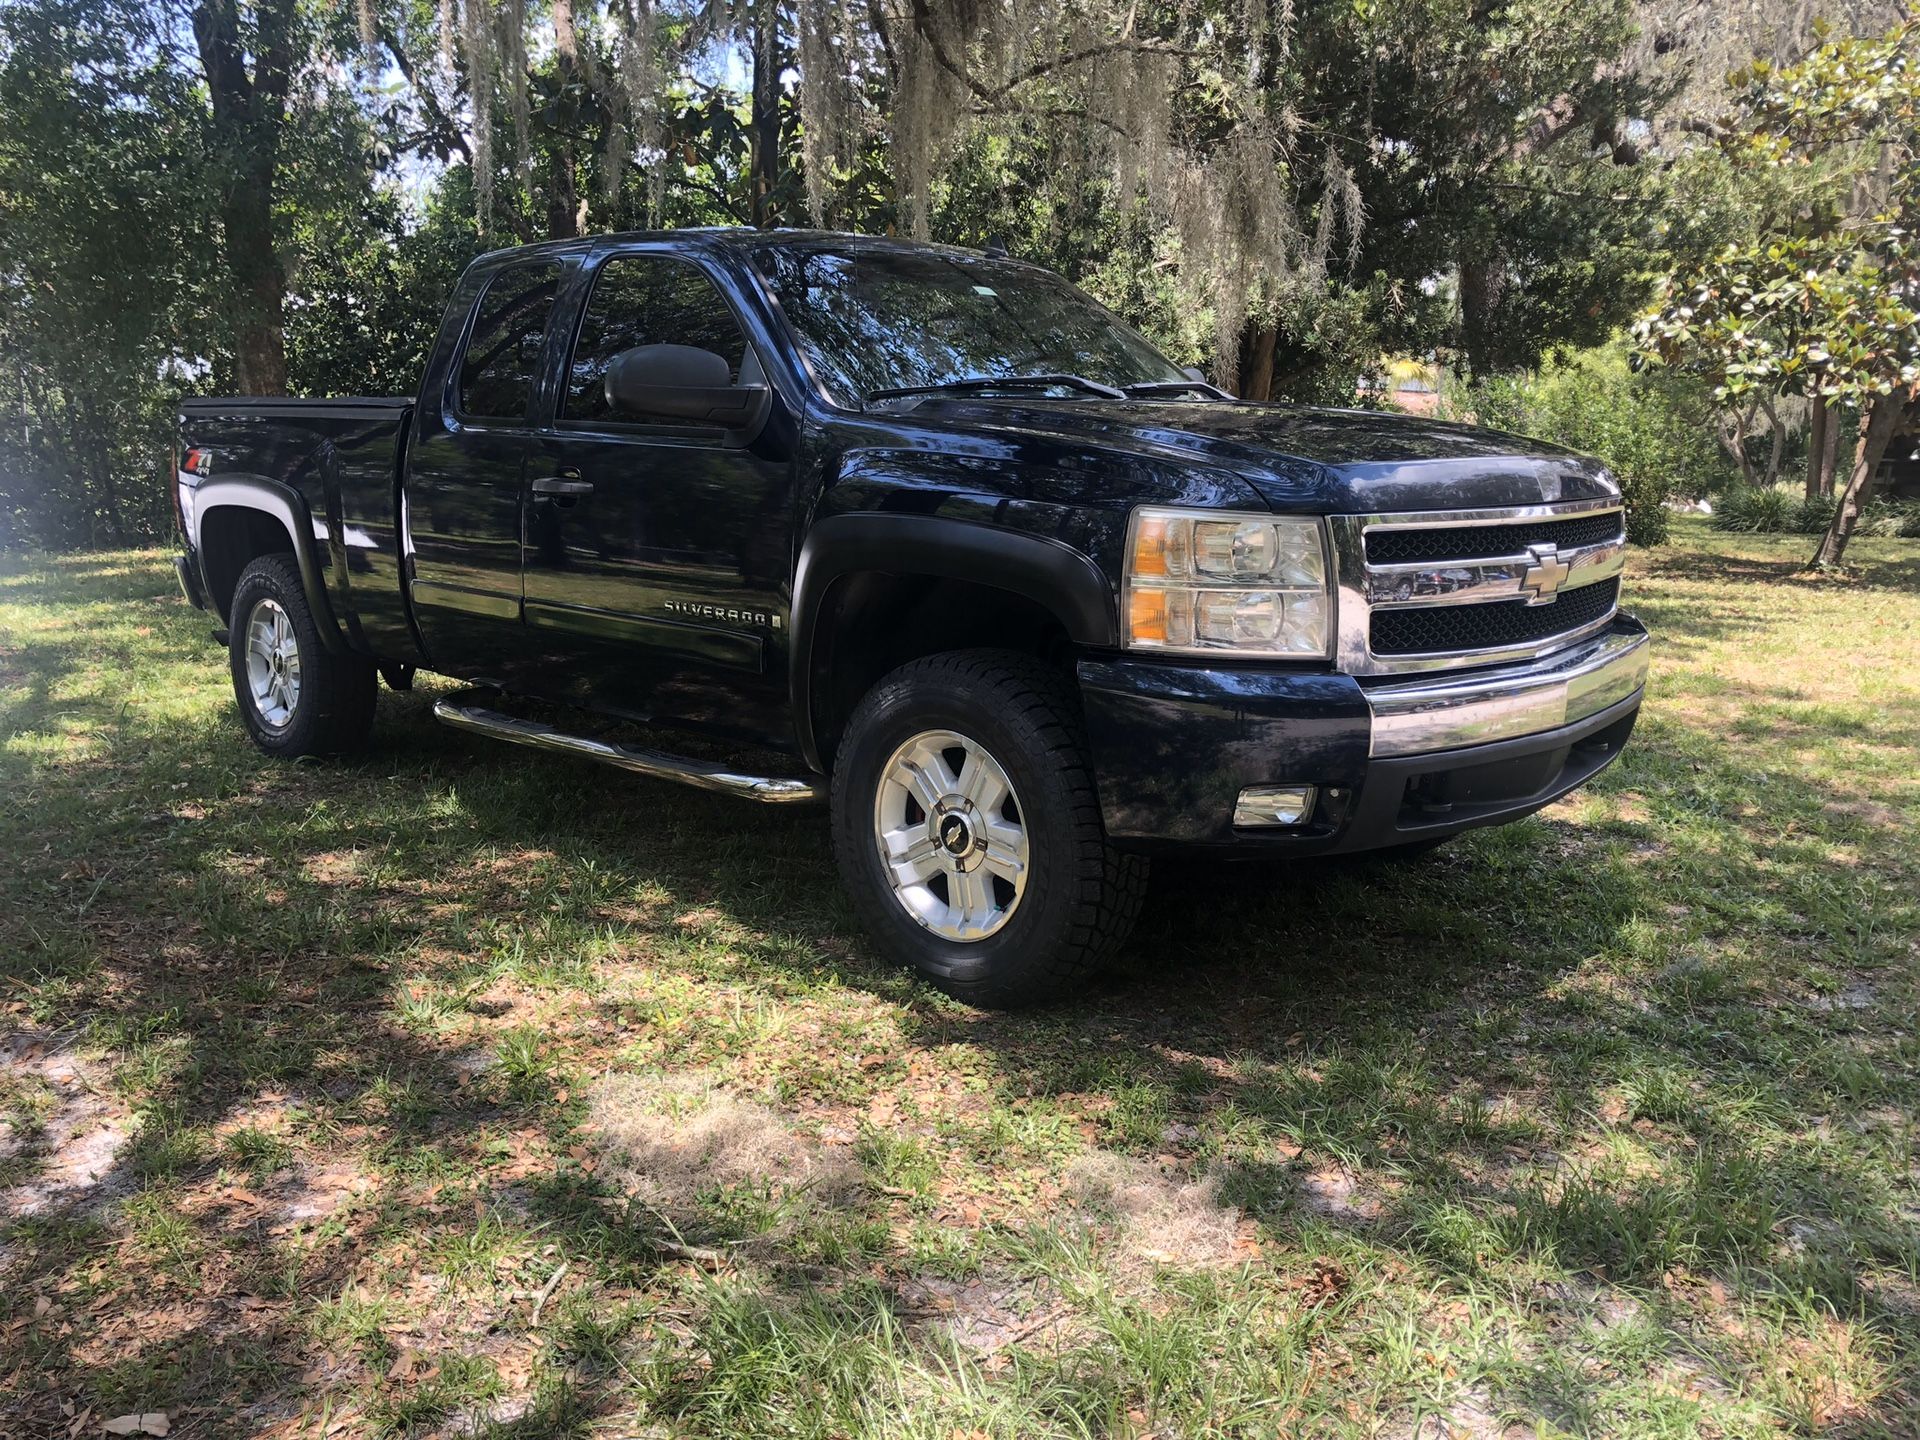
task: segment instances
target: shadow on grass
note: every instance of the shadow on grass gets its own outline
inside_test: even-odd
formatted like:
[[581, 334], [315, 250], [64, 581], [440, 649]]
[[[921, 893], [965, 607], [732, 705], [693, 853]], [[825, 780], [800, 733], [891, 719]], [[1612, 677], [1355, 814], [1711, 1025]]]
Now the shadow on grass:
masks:
[[[1667, 919], [1673, 891], [1651, 878], [1671, 838], [1650, 822], [1622, 822], [1599, 837], [1535, 819], [1406, 866], [1165, 866], [1116, 978], [1071, 1004], [1033, 1015], [972, 1014], [937, 999], [871, 957], [839, 896], [821, 816], [753, 808], [457, 736], [433, 725], [427, 695], [384, 697], [376, 753], [355, 765], [272, 767], [251, 757], [231, 720], [192, 734], [157, 731], [128, 706], [95, 714], [104, 760], [53, 766], [7, 804], [6, 827], [28, 862], [9, 894], [15, 936], [0, 977], [54, 1003], [43, 1022], [143, 1056], [137, 1135], [83, 1191], [0, 1234], [0, 1326], [33, 1318], [32, 1296], [59, 1296], [60, 1314], [16, 1339], [31, 1382], [8, 1401], [25, 1433], [64, 1431], [63, 1399], [136, 1409], [160, 1397], [209, 1408], [208, 1432], [244, 1431], [318, 1389], [311, 1297], [341, 1294], [366, 1248], [415, 1226], [440, 1177], [473, 1177], [513, 1224], [642, 1286], [670, 1263], [659, 1226], [610, 1220], [598, 1182], [577, 1169], [496, 1181], [501, 1136], [532, 1122], [566, 1132], [578, 1110], [435, 1037], [434, 1016], [410, 1011], [409, 977], [482, 989], [509, 954], [522, 972], [581, 975], [580, 921], [686, 979], [785, 1001], [861, 989], [895, 1006], [916, 1046], [975, 1046], [1000, 1097], [1098, 1096], [1110, 1148], [1152, 1157], [1178, 1125], [1201, 1138], [1231, 1198], [1282, 1244], [1324, 1227], [1475, 1286], [1499, 1256], [1655, 1294], [1671, 1270], [1717, 1273], [1861, 1320], [1911, 1354], [1920, 1343], [1915, 1314], [1857, 1281], [1863, 1263], [1915, 1271], [1913, 1231], [1884, 1195], [1863, 1193], [1810, 1122], [1835, 1104], [1893, 1100], [1883, 1033], [1828, 1012], [1783, 1019], [1710, 955], [1676, 957], [1642, 992], [1574, 985], [1588, 959]], [[375, 1201], [284, 1229], [245, 1196], [196, 1200], [194, 1240], [163, 1223], [167, 1197], [233, 1162], [177, 1138], [241, 1124], [264, 1092], [284, 1092], [311, 1115], [367, 1140], [399, 1183]], [[1547, 1092], [1564, 1112], [1596, 1117], [1625, 1092], [1624, 1122], [1672, 1127], [1691, 1158], [1655, 1175], [1620, 1169], [1606, 1153], [1545, 1155], [1536, 1130], [1506, 1117], [1501, 1096]], [[155, 1195], [156, 1215], [131, 1240], [163, 1291], [151, 1317], [89, 1310], [106, 1208]], [[73, 674], [100, 661], [97, 646], [29, 644], [9, 714], [16, 732], [45, 726]], [[1740, 769], [1724, 742], [1687, 730], [1684, 749], [1645, 732], [1609, 787]], [[1693, 855], [1708, 908], [1801, 868], [1785, 835], [1751, 849]], [[1302, 1206], [1300, 1174], [1276, 1143], [1397, 1181], [1367, 1206]], [[1797, 892], [1811, 942], [1842, 941], [1847, 901]], [[168, 811], [128, 806], [154, 792], [114, 769], [194, 776]], [[767, 1304], [808, 1304], [822, 1277], [801, 1265], [776, 1268]], [[1550, 1418], [1579, 1416], [1585, 1381], [1563, 1376], [1527, 1400]], [[1760, 1158], [1747, 1143], [1751, 1119], [1809, 1119], [1807, 1131]], [[1773, 775], [1766, 798], [1786, 811], [1817, 809], [1827, 797], [1793, 775]], [[591, 1409], [558, 1402], [547, 1434], [586, 1424]], [[1672, 1345], [1713, 1358], [1720, 1338], [1674, 1333]], [[1864, 1418], [1896, 1430], [1909, 1391]], [[1913, 923], [1912, 899], [1888, 902], [1878, 924]], [[195, 648], [174, 623], [162, 650], [179, 658]], [[478, 1333], [520, 1333], [518, 1310]], [[130, 586], [111, 565], [87, 584]], [[530, 906], [564, 907], [565, 927]]]

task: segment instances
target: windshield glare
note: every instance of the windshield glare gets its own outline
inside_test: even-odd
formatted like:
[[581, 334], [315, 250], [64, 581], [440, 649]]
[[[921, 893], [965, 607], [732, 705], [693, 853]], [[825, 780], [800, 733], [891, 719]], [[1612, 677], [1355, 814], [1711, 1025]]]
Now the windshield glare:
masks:
[[834, 249], [773, 245], [759, 249], [755, 258], [815, 372], [838, 403], [853, 407], [875, 391], [965, 380], [1067, 373], [1118, 388], [1136, 384], [1178, 382], [1186, 377], [1151, 344], [1065, 280], [1036, 267], [939, 251]]

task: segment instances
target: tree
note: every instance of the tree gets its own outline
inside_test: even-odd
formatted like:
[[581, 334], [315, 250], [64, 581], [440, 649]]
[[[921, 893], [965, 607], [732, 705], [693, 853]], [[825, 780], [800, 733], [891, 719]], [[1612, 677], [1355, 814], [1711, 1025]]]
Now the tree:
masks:
[[141, 486], [164, 450], [168, 400], [196, 353], [181, 342], [210, 293], [203, 283], [213, 259], [200, 218], [208, 207], [199, 185], [196, 96], [186, 75], [168, 63], [153, 12], [114, 0], [33, 0], [0, 6], [0, 323], [0, 421], [7, 437], [0, 453], [0, 533], [51, 545], [119, 544], [157, 529], [166, 506], [158, 485]]
[[1889, 441], [1913, 413], [1920, 390], [1920, 25], [1905, 23], [1877, 38], [1835, 38], [1798, 64], [1778, 68], [1759, 61], [1738, 77], [1740, 114], [1721, 139], [1731, 165], [1797, 171], [1814, 180], [1801, 206], [1771, 233], [1733, 244], [1670, 277], [1636, 331], [1647, 351], [1664, 361], [1709, 372], [1729, 400], [1778, 388], [1822, 402], [1858, 404], [1862, 417], [1848, 478], [1811, 564], [1820, 569], [1840, 563]]
[[206, 83], [210, 115], [209, 142], [217, 171], [224, 176], [218, 200], [222, 251], [232, 288], [228, 297], [235, 344], [236, 383], [243, 394], [278, 394], [286, 392], [287, 374], [283, 319], [286, 279], [274, 225], [275, 183], [289, 91], [298, 57], [296, 0], [257, 0], [245, 11], [236, 0], [199, 0], [192, 13], [192, 29]]

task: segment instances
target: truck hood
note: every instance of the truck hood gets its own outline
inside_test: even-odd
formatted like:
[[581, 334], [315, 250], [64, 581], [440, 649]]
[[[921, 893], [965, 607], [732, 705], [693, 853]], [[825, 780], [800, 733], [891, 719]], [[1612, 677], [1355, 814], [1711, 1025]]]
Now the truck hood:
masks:
[[1399, 413], [1250, 403], [936, 398], [916, 405], [913, 418], [1027, 441], [1052, 439], [1079, 451], [1109, 449], [1232, 472], [1277, 511], [1296, 513], [1356, 513], [1483, 508], [1618, 496], [1618, 487], [1599, 462], [1542, 442], [1496, 431]]

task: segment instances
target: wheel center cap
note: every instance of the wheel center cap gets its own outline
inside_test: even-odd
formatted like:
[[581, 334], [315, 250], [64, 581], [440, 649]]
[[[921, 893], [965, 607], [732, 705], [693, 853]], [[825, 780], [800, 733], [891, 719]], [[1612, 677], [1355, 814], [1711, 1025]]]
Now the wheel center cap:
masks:
[[956, 814], [949, 814], [941, 819], [938, 826], [938, 838], [942, 846], [953, 856], [964, 856], [972, 848], [973, 838], [969, 826], [964, 818]]

